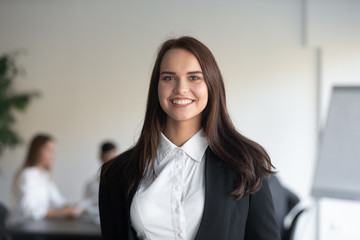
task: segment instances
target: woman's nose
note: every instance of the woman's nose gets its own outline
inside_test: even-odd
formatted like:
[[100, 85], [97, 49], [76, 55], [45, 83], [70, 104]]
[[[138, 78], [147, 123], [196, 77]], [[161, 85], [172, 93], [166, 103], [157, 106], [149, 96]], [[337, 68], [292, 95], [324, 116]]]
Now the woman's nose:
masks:
[[187, 81], [187, 79], [185, 78], [179, 78], [176, 82], [176, 84], [175, 89], [176, 93], [181, 94], [183, 94], [189, 91], [189, 87]]

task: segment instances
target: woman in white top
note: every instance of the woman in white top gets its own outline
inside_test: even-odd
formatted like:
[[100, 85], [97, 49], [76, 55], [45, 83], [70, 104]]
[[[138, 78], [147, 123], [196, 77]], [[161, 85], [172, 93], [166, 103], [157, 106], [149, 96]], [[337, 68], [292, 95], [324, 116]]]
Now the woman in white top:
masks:
[[65, 200], [59, 191], [51, 176], [51, 169], [55, 155], [55, 143], [52, 137], [47, 135], [42, 134], [34, 137], [29, 147], [25, 162], [15, 177], [13, 187], [13, 209], [10, 215], [9, 223], [15, 223], [27, 220], [37, 220], [49, 217], [74, 217], [81, 214], [81, 210], [73, 206], [66, 205], [66, 201]]

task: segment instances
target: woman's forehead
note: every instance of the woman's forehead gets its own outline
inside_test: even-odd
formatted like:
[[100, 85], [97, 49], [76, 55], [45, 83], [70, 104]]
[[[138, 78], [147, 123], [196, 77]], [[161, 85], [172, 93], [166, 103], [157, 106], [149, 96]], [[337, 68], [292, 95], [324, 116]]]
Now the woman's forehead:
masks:
[[163, 71], [175, 72], [177, 73], [184, 72], [188, 72], [201, 71], [201, 68], [198, 60], [195, 55], [188, 51], [184, 49], [172, 49], [168, 51], [167, 51], [164, 56], [160, 65], [160, 70]]

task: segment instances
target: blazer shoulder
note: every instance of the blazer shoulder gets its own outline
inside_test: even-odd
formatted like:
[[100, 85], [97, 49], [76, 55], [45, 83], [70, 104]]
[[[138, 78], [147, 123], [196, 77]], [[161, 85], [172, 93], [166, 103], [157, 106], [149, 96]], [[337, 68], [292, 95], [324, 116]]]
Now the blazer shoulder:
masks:
[[121, 171], [122, 173], [124, 163], [128, 160], [132, 152], [132, 150], [131, 149], [124, 152], [107, 162], [102, 165], [101, 170], [101, 180], [104, 181], [110, 181], [114, 179], [115, 177], [120, 176], [121, 176]]

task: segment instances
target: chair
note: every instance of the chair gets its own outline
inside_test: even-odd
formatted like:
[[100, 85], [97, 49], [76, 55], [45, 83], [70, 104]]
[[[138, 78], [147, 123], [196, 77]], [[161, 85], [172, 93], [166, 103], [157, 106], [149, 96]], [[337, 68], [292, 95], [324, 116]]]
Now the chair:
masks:
[[[301, 214], [305, 212], [307, 209], [300, 207], [295, 207], [294, 210], [295, 210], [293, 214], [290, 214], [293, 216], [289, 216], [289, 214], [286, 218], [290, 217], [290, 223], [288, 224], [285, 223], [284, 235], [284, 240], [293, 240], [294, 238], [295, 231], [298, 220]], [[286, 223], [286, 220], [288, 220], [287, 218], [285, 221]]]
[[5, 220], [8, 214], [8, 211], [6, 207], [1, 203], [0, 204], [0, 240], [4, 240], [6, 239], [5, 228]]
[[[273, 175], [269, 181], [269, 185], [273, 200], [275, 213], [275, 218], [278, 224], [280, 230], [281, 240], [288, 240], [292, 239], [295, 231], [296, 224], [301, 213], [305, 211], [305, 209], [301, 209], [297, 210], [298, 209], [294, 207], [299, 204], [300, 200], [295, 194], [283, 186], [280, 182], [277, 177]], [[289, 218], [288, 216], [290, 212], [292, 212], [290, 220], [291, 220], [290, 225], [285, 225], [285, 218]]]

